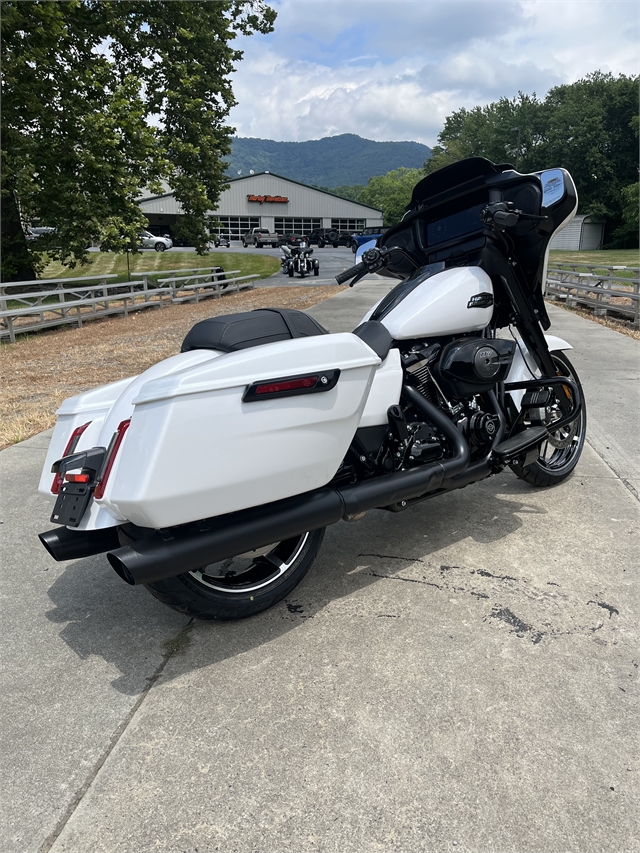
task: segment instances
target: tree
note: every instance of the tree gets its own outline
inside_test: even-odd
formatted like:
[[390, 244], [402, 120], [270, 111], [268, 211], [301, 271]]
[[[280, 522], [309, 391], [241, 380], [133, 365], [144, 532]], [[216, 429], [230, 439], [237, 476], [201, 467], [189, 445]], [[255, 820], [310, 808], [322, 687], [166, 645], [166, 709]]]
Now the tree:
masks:
[[[231, 46], [238, 33], [271, 32], [276, 13], [259, 0], [220, 0], [216, 2], [71, 0], [61, 3], [50, 0], [2, 0], [3, 109], [2, 114], [2, 280], [29, 278], [42, 265], [44, 249], [71, 266], [86, 259], [86, 245], [93, 237], [101, 240], [103, 250], [135, 249], [137, 233], [147, 222], [136, 201], [143, 187], [160, 192], [162, 180], [171, 186], [183, 208], [182, 236], [190, 237], [200, 254], [206, 250], [206, 211], [214, 209], [225, 182], [223, 157], [229, 153], [234, 129], [225, 125], [229, 111], [235, 103], [229, 77], [243, 53]], [[56, 228], [56, 233], [28, 248], [21, 225], [35, 218]]]
[[638, 119], [638, 78], [605, 74], [597, 71], [574, 83], [552, 88], [543, 100], [520, 93], [513, 99], [503, 98], [485, 106], [458, 110], [448, 117], [425, 169], [430, 172], [469, 156], [483, 156], [498, 163], [512, 163], [525, 172], [560, 166], [567, 168], [576, 182], [581, 213], [607, 217], [607, 232], [615, 242], [631, 240], [629, 229], [623, 229], [624, 189], [638, 181], [637, 123]]
[[425, 170], [401, 168], [390, 171], [386, 175], [371, 177], [357, 199], [361, 203], [382, 209], [385, 225], [392, 226], [400, 221], [411, 198], [412, 191], [415, 186], [425, 175]]

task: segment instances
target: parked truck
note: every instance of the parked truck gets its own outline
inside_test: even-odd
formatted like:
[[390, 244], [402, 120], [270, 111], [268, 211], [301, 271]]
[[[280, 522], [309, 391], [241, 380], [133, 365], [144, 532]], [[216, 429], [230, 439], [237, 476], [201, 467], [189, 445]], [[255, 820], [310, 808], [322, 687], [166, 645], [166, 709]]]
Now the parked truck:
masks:
[[261, 249], [265, 244], [270, 244], [273, 248], [277, 248], [279, 244], [280, 235], [276, 233], [271, 233], [268, 229], [262, 228], [254, 228], [242, 235], [242, 243], [244, 247], [253, 246]]

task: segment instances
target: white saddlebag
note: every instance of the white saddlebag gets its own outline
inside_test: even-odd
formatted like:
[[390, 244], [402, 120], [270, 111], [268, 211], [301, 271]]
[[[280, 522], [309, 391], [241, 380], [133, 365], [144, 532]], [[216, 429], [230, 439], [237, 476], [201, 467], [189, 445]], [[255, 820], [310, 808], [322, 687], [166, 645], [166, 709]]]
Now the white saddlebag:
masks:
[[[133, 415], [101, 503], [115, 515], [145, 527], [162, 528], [227, 513], [299, 494], [326, 484], [334, 476], [347, 451], [360, 420], [379, 359], [372, 349], [354, 334], [342, 333], [282, 341], [216, 356], [189, 368], [142, 384], [133, 400]], [[243, 402], [244, 391], [253, 383], [340, 369], [338, 382], [330, 391]]]

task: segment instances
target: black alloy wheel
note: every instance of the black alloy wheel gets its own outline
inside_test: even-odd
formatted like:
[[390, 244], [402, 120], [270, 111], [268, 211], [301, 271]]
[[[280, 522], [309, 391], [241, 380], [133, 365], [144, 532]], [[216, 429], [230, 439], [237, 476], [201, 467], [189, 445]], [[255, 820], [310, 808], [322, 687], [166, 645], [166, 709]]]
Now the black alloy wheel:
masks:
[[[567, 376], [577, 384], [583, 397], [582, 409], [575, 421], [554, 432], [551, 424], [548, 438], [542, 443], [537, 460], [530, 465], [522, 466], [515, 463], [511, 465], [512, 470], [521, 479], [536, 487], [549, 487], [559, 484], [569, 476], [578, 464], [583, 448], [586, 435], [587, 415], [581, 385], [576, 372], [568, 357], [562, 352], [552, 352], [551, 356], [559, 376]], [[557, 403], [551, 406], [551, 415], [556, 421], [562, 417], [562, 411]], [[556, 386], [558, 394], [565, 393], [569, 396], [570, 392], [562, 386]]]

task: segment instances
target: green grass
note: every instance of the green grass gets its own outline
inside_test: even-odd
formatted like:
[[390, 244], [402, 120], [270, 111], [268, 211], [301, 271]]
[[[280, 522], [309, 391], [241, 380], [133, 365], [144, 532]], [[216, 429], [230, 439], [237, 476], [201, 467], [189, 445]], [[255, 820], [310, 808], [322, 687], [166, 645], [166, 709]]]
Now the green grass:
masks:
[[[239, 269], [241, 275], [257, 274], [262, 278], [272, 276], [280, 267], [280, 260], [267, 255], [215, 252], [201, 257], [193, 252], [161, 252], [149, 251], [129, 256], [130, 272], [160, 272], [167, 270], [206, 268], [221, 266], [226, 270]], [[116, 274], [119, 278], [110, 280], [108, 283], [127, 282], [127, 255], [100, 252], [89, 254], [89, 264], [69, 269], [56, 262], [49, 263], [41, 275], [41, 279], [62, 278], [72, 278]]]
[[[565, 268], [571, 265], [583, 264], [588, 265], [597, 265], [595, 271], [602, 274], [606, 274], [606, 268], [612, 266], [640, 267], [640, 250], [636, 249], [623, 250], [575, 251], [562, 251], [556, 250], [550, 252], [549, 267], [554, 268]], [[630, 271], [618, 270], [613, 273], [617, 276], [628, 278], [634, 278], [634, 273]]]

